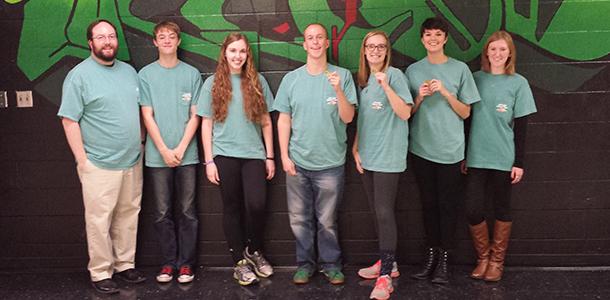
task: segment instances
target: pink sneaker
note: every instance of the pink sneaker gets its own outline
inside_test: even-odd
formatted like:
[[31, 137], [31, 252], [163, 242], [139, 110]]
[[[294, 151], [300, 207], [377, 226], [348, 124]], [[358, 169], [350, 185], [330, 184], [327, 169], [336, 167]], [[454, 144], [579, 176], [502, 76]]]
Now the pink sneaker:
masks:
[[373, 290], [370, 295], [370, 299], [372, 299], [385, 300], [390, 298], [390, 294], [393, 292], [392, 279], [390, 276], [386, 275], [377, 278], [374, 289]]
[[[363, 268], [358, 271], [358, 275], [363, 278], [366, 279], [375, 279], [379, 277], [381, 268], [381, 262], [382, 261], [378, 260], [372, 266], [365, 268]], [[400, 272], [398, 270], [396, 262], [394, 262], [390, 276], [393, 278], [399, 277], [400, 276]]]

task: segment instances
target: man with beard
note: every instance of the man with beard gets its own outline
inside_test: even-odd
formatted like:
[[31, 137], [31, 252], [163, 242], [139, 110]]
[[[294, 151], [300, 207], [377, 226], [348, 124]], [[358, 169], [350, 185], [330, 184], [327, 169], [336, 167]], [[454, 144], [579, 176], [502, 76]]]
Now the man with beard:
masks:
[[138, 100], [139, 96], [137, 74], [131, 66], [115, 59], [118, 47], [116, 28], [108, 20], [97, 20], [90, 24], [87, 30], [88, 44], [91, 50], [91, 56], [80, 63], [69, 72], [63, 84], [62, 100], [58, 115], [61, 119], [68, 143], [77, 163], [77, 171], [82, 187], [89, 259], [88, 268], [93, 287], [99, 292], [109, 294], [118, 292], [117, 284], [113, 280], [113, 275], [129, 283], [141, 283], [146, 279], [139, 271], [135, 270], [135, 258], [137, 227], [142, 191], [141, 135]]

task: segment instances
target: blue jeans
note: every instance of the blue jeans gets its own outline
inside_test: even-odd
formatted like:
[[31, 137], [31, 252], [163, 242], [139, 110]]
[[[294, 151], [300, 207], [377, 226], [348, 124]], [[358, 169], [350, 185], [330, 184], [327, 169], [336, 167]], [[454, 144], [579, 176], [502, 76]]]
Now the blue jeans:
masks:
[[343, 193], [344, 173], [344, 166], [337, 167], [319, 171], [311, 171], [296, 166], [296, 176], [286, 175], [287, 203], [291, 228], [296, 240], [296, 256], [298, 266], [308, 268], [310, 272], [314, 271], [316, 260], [314, 242], [317, 238], [318, 255], [317, 264], [322, 270], [341, 269], [341, 251], [338, 240], [337, 211]]
[[[167, 167], [153, 168], [148, 168], [147, 179], [151, 184], [152, 198], [154, 205], [153, 215], [154, 219], [154, 227], [157, 233], [163, 260], [163, 265], [169, 265], [177, 268], [185, 265], [193, 267], [195, 263], [196, 255], [198, 221], [195, 206], [196, 176], [196, 165], [188, 165], [172, 168]], [[175, 211], [176, 217], [172, 216]]]

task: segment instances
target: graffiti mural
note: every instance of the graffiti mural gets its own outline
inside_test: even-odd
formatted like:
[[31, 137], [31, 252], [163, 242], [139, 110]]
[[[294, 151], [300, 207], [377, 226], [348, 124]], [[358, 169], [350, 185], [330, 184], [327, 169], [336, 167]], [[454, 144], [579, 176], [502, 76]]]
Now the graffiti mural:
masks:
[[[222, 0], [79, 0], [31, 1], [5, 0], [9, 5], [23, 5], [24, 17], [17, 58], [17, 66], [36, 86], [37, 91], [53, 101], [59, 101], [55, 95], [65, 74], [75, 63], [89, 55], [85, 33], [86, 27], [95, 18], [105, 18], [117, 24], [120, 48], [118, 58], [131, 62], [137, 69], [152, 61], [156, 54], [150, 41], [153, 24], [163, 19], [171, 19], [183, 28], [181, 50], [184, 56], [204, 73], [213, 71], [220, 44], [228, 32], [241, 31], [250, 38], [257, 61], [265, 71], [285, 71], [304, 62], [305, 54], [301, 46], [301, 33], [306, 25], [317, 21], [328, 27], [331, 40], [330, 55], [332, 61], [353, 71], [357, 68], [360, 40], [369, 30], [380, 29], [388, 33], [398, 62], [404, 65], [424, 56], [425, 52], [419, 41], [419, 25], [424, 19], [436, 15], [444, 18], [451, 24], [450, 37], [446, 51], [450, 55], [467, 62], [476, 61], [487, 36], [496, 30], [504, 29], [514, 34], [520, 59], [519, 71], [528, 77], [533, 86], [552, 92], [573, 91], [607, 67], [594, 62], [607, 59], [610, 46], [610, 24], [605, 20], [610, 11], [609, 5], [603, 1], [517, 1], [513, 0], [461, 1], [428, 0], [412, 1], [390, 0], [254, 0], [248, 1]], [[591, 62], [588, 68], [571, 62]]]

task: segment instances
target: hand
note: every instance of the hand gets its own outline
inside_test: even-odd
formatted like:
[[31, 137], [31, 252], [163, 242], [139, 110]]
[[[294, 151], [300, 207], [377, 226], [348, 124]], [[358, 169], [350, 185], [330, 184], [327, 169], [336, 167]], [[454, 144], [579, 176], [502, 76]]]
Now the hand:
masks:
[[340, 90], [340, 76], [336, 73], [338, 72], [331, 72], [326, 74], [329, 82], [335, 91], [337, 91], [339, 88]]
[[384, 88], [388, 87], [387, 76], [385, 73], [381, 72], [376, 72], [374, 75], [376, 79], [378, 84], [379, 84]]
[[442, 95], [446, 97], [446, 96], [449, 92], [446, 89], [441, 81], [437, 79], [432, 79], [429, 86], [431, 93], [439, 92]]
[[516, 184], [520, 182], [524, 174], [524, 170], [521, 168], [516, 167], [512, 167], [511, 174], [511, 180], [512, 178], [511, 184]]
[[292, 176], [296, 176], [296, 169], [295, 165], [290, 158], [282, 158], [282, 163], [283, 169], [288, 175]]
[[466, 160], [462, 160], [460, 164], [460, 170], [462, 174], [467, 175], [468, 170], [467, 166], [467, 162]]
[[181, 163], [184, 157], [184, 154], [186, 150], [186, 147], [184, 147], [178, 146], [172, 150], [175, 156], [180, 162]]
[[76, 159], [77, 167], [81, 167], [84, 166], [87, 160], [88, 159], [86, 155], [85, 156], [77, 158]]
[[356, 168], [359, 173], [362, 174], [364, 173], [364, 169], [362, 167], [361, 163], [361, 159], [359, 155], [359, 153], [357, 149], [353, 149], [352, 152], [354, 159], [354, 160], [356, 164]]
[[213, 184], [218, 185], [220, 184], [220, 180], [217, 168], [215, 164], [214, 163], [210, 163], [205, 166], [206, 168], [206, 175], [208, 180]]
[[266, 179], [269, 180], [270, 180], [274, 177], [275, 173], [275, 163], [273, 159], [266, 159], [265, 163], [266, 167], [266, 171], [267, 175]]
[[168, 167], [175, 167], [179, 165], [180, 163], [180, 159], [177, 158], [173, 150], [167, 149], [160, 151], [160, 153], [164, 161]]
[[433, 93], [430, 88], [430, 84], [427, 82], [425, 82], [421, 84], [419, 88], [419, 95], [421, 95], [423, 97], [432, 95]]

